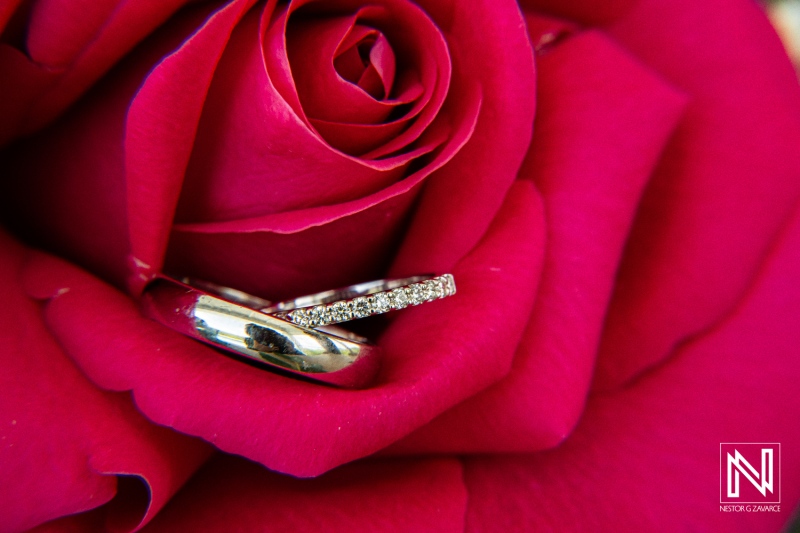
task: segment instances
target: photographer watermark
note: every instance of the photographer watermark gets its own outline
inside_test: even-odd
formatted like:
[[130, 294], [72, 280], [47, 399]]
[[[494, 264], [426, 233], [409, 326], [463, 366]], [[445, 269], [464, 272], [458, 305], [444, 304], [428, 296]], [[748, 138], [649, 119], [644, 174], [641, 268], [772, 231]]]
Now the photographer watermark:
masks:
[[780, 443], [720, 443], [720, 512], [780, 512], [780, 464], [781, 454]]

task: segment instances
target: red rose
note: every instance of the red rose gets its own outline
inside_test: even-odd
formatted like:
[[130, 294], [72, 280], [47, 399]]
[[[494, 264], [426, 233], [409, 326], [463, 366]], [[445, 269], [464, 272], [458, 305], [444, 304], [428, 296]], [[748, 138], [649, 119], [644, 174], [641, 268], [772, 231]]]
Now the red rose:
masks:
[[[608, 9], [545, 2], [515, 3], [305, 2], [254, 4], [236, 1], [188, 6], [159, 27], [54, 124], [4, 150], [8, 226], [21, 238], [74, 263], [3, 240], [4, 337], [6, 372], [2, 397], [3, 478], [25, 478], [22, 488], [0, 491], [11, 531], [98, 506], [114, 497], [114, 476], [127, 475], [106, 511], [112, 525], [126, 529], [148, 522], [190, 477], [190, 481], [153, 523], [153, 529], [252, 529], [266, 523], [318, 529], [336, 516], [381, 529], [441, 528], [484, 530], [526, 524], [573, 529], [653, 529], [680, 516], [689, 528], [774, 529], [785, 523], [800, 494], [796, 395], [799, 294], [790, 280], [799, 273], [800, 227], [791, 221], [800, 190], [800, 90], [790, 66], [758, 8], [747, 3], [628, 3]], [[363, 391], [348, 391], [302, 382], [240, 364], [140, 316], [135, 299], [150, 276], [161, 270], [197, 276], [274, 299], [383, 276], [452, 270], [460, 290], [456, 297], [397, 313], [377, 339], [384, 351], [378, 381]], [[783, 442], [782, 512], [743, 517], [717, 513], [719, 442]], [[356, 463], [311, 481], [289, 479], [220, 453], [199, 471], [211, 449], [204, 441], [283, 473], [310, 477], [380, 450], [384, 460]], [[29, 102], [30, 116], [52, 117], [67, 101], [45, 95]], [[419, 454], [481, 454], [460, 459], [397, 459]], [[68, 520], [87, 526], [103, 518], [91, 513]], [[8, 119], [8, 132], [27, 131], [46, 120], [23, 126]], [[114, 59], [129, 47], [121, 37], [108, 55]], [[10, 40], [18, 58], [33, 45]], [[23, 96], [25, 79], [7, 85]], [[32, 13], [58, 13], [44, 3]]]

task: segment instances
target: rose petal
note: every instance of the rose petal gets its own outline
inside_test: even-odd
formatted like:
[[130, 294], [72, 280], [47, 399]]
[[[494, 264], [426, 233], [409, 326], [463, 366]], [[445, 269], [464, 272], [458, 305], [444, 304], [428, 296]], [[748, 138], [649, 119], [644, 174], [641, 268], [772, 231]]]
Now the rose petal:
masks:
[[[324, 138], [328, 139], [331, 146], [348, 154], [359, 156], [378, 149], [398, 136], [407, 126], [406, 121], [396, 121], [388, 123], [372, 125], [335, 123], [311, 119], [309, 121], [313, 126]], [[436, 147], [432, 146], [431, 151]]]
[[[134, 291], [145, 281], [148, 272], [162, 265], [161, 255], [171, 220], [171, 197], [177, 194], [182, 176], [179, 144], [191, 144], [190, 120], [178, 117], [171, 108], [190, 113], [188, 104], [203, 99], [201, 94], [181, 98], [173, 93], [189, 90], [173, 83], [183, 76], [195, 81], [201, 77], [180, 66], [186, 51], [200, 49], [205, 40], [193, 38], [180, 45], [180, 39], [197, 19], [196, 14], [179, 17], [132, 57], [136, 69], [169, 54], [147, 78], [127, 116], [123, 104], [114, 108], [108, 122], [126, 118], [125, 162], [118, 161], [118, 148], [94, 154], [86, 130], [71, 128], [79, 115], [94, 112], [95, 100], [125, 100], [123, 92], [136, 85], [130, 72], [110, 78], [92, 100], [84, 100], [82, 110], [62, 123], [57, 143], [64, 143], [56, 154], [47, 149], [53, 139], [27, 144], [26, 160], [18, 165], [16, 185], [22, 189], [12, 207], [14, 224], [41, 238], [36, 241], [48, 244], [80, 263], [96, 268], [118, 284], [130, 268], [140, 274], [132, 280]], [[400, 233], [405, 214], [425, 177], [448, 162], [470, 136], [482, 103], [479, 85], [465, 78], [410, 152], [366, 163], [344, 158], [318, 142], [314, 151], [303, 153], [295, 150], [315, 146], [307, 128], [301, 122], [294, 126], [306, 136], [297, 139], [283, 131], [276, 138], [276, 153], [258, 161], [263, 147], [252, 145], [255, 139], [247, 121], [260, 121], [259, 109], [272, 109], [265, 122], [278, 126], [278, 119], [292, 116], [286, 102], [274, 100], [263, 108], [247, 100], [241, 116], [233, 111], [221, 114], [242, 132], [240, 136], [229, 129], [225, 136], [204, 138], [201, 131], [193, 146], [197, 154], [210, 154], [215, 146], [228, 155], [225, 164], [241, 164], [243, 172], [225, 172], [229, 179], [242, 175], [241, 187], [225, 186], [214, 192], [204, 187], [194, 171], [208, 167], [193, 160], [186, 172], [191, 177], [182, 189], [183, 202], [205, 214], [213, 213], [205, 198], [234, 198], [238, 210], [221, 214], [239, 219], [252, 216], [243, 201], [251, 202], [251, 209], [290, 207], [295, 195], [281, 192], [297, 187], [297, 175], [305, 175], [310, 185], [299, 192], [329, 204], [316, 211], [288, 211], [285, 218], [263, 221], [246, 220], [251, 235], [242, 238], [254, 249], [266, 250], [273, 232], [290, 233], [346, 219], [332, 234], [349, 234], [354, 227], [359, 235], [369, 228], [359, 223], [378, 218], [383, 211], [395, 226], [386, 232], [387, 223], [379, 224], [376, 235], [354, 239], [359, 245], [348, 251], [335, 241], [326, 239], [323, 246], [301, 246], [315, 239], [299, 239], [294, 249], [301, 253], [293, 259], [300, 269], [283, 267], [279, 256], [269, 256], [273, 275], [286, 274], [288, 278], [259, 276], [257, 261], [219, 265], [210, 277], [223, 283], [239, 285], [239, 271], [246, 270], [241, 287], [264, 292], [302, 288], [318, 259], [336, 256], [335, 271], [329, 278], [350, 284], [363, 274], [372, 277], [385, 275], [386, 250], [393, 245], [382, 238]], [[108, 216], [117, 222], [121, 168], [125, 169], [130, 194], [122, 197], [129, 205], [130, 218], [121, 227], [131, 227], [132, 254], [124, 252], [128, 245], [120, 236], [107, 240], [115, 254], [104, 252], [105, 241], [94, 234], [93, 228], [101, 228], [100, 235], [112, 235], [120, 226], [108, 227], [102, 221]], [[194, 243], [184, 241], [183, 250], [187, 252], [177, 263], [183, 273], [195, 273], [203, 268], [207, 236], [199, 236]], [[254, 170], [277, 167], [287, 168], [285, 187], [278, 181], [275, 188], [264, 188], [262, 173], [248, 174]], [[54, 187], [48, 178], [54, 171], [76, 177], [69, 185], [40, 199], [40, 192]], [[74, 211], [80, 219], [94, 221], [78, 229], [49, 215]], [[220, 12], [202, 25], [196, 36], [219, 24]], [[397, 182], [413, 157], [419, 170]], [[221, 68], [216, 69], [221, 79], [237, 80]], [[370, 250], [359, 246], [362, 241], [381, 244]], [[213, 109], [213, 86], [204, 110]], [[264, 70], [246, 68], [248, 75], [258, 76]], [[105, 146], [118, 141], [114, 136], [101, 139]], [[25, 204], [30, 202], [42, 216], [36, 216]], [[78, 154], [69, 154], [69, 145], [80, 147]], [[193, 229], [210, 235], [216, 228]], [[378, 190], [355, 201], [350, 197]], [[173, 96], [158, 94], [159, 85]], [[324, 187], [327, 179], [338, 187]], [[349, 183], [355, 187], [341, 196]], [[374, 213], [355, 216], [370, 208]], [[100, 159], [104, 168], [94, 168]], [[172, 139], [159, 142], [160, 135]], [[258, 190], [265, 196], [247, 193]], [[219, 164], [214, 158], [208, 168]], [[300, 158], [286, 160], [293, 153]], [[186, 213], [179, 209], [179, 221]], [[257, 187], [247, 187], [250, 179]], [[143, 105], [150, 97], [152, 106]], [[244, 153], [248, 157], [229, 157]]]
[[0, 100], [0, 145], [3, 145], [25, 128], [26, 115], [45, 89], [61, 74], [60, 70], [50, 70], [30, 61], [25, 54], [16, 48], [5, 43], [0, 43], [0, 72], [4, 79], [12, 79], [16, 82], [12, 84], [3, 84]]
[[[395, 450], [475, 452], [528, 451], [554, 445], [568, 434], [582, 412], [606, 309], [620, 256], [644, 185], [681, 114], [685, 101], [682, 95], [597, 32], [586, 32], [565, 41], [540, 58], [538, 97], [542, 103], [535, 127], [536, 135], [520, 175], [537, 183], [546, 207], [548, 239], [544, 271], [533, 314], [514, 361], [513, 371], [504, 380], [449, 412], [399, 445]], [[479, 426], [469, 422], [477, 419], [486, 421]]]
[[[126, 396], [99, 391], [78, 371], [53, 340], [42, 321], [40, 307], [23, 294], [19, 278], [26, 267], [26, 251], [3, 233], [0, 237], [0, 274], [3, 305], [0, 309], [0, 319], [3, 323], [0, 355], [4, 369], [0, 376], [0, 414], [0, 478], [7, 480], [0, 485], [0, 500], [3, 510], [3, 529], [9, 531], [25, 529], [60, 516], [94, 508], [114, 499], [108, 507], [106, 521], [114, 530], [129, 531], [149, 521], [207, 456], [207, 447], [200, 442], [150, 424], [137, 413]], [[55, 299], [69, 297], [63, 291]]]
[[197, 475], [164, 512], [146, 529], [147, 533], [182, 531], [253, 531], [262, 529], [266, 523], [272, 531], [349, 532], [358, 531], [403, 532], [414, 531], [463, 532], [466, 499], [460, 463], [453, 459], [361, 463], [347, 466], [313, 480], [300, 480], [274, 474], [241, 459], [219, 456]]
[[90, 269], [102, 277], [121, 286], [125, 286], [129, 273], [130, 247], [128, 239], [124, 149], [125, 123], [130, 102], [155, 61], [175, 48], [208, 13], [200, 10], [193, 10], [178, 18], [168, 31], [157, 34], [152, 46], [125, 63], [117, 76], [107, 78], [61, 120], [28, 142], [21, 143], [4, 153], [4, 170], [10, 178], [8, 182], [9, 194], [0, 196], [9, 215], [8, 222], [20, 235]]
[[[20, 67], [17, 60], [9, 64], [0, 54], [0, 78], [16, 80], [8, 93], [4, 92], [0, 102], [0, 144], [4, 143], [14, 136], [31, 133], [57, 117], [137, 43], [178, 10], [187, 0], [171, 0], [159, 2], [119, 2], [108, 0], [101, 2], [87, 2], [77, 11], [74, 2], [59, 0], [34, 1], [27, 27], [25, 48], [31, 53], [31, 59], [25, 58], [26, 66]], [[2, 44], [0, 49], [5, 49], [8, 45]]]
[[596, 387], [612, 389], [662, 360], [678, 343], [716, 323], [729, 312], [747, 288], [780, 227], [800, 195], [800, 149], [800, 86], [779, 42], [759, 7], [749, 2], [664, 3], [645, 1], [613, 28], [614, 36], [692, 96], [692, 102], [647, 191], [622, 264], [598, 361]]
[[[120, 140], [124, 134], [124, 121], [128, 100], [135, 92], [140, 80], [136, 66], [132, 66], [126, 78], [103, 84], [90, 94], [91, 98], [80, 103], [66, 117], [47, 130], [4, 154], [3, 170], [11, 179], [7, 180], [8, 194], [0, 197], [7, 214], [9, 226], [25, 238], [90, 268], [100, 276], [121, 285], [125, 284], [127, 273], [127, 259], [130, 252], [127, 240], [127, 222], [125, 218], [125, 197], [123, 152]], [[103, 90], [111, 84], [115, 91]]]
[[404, 168], [394, 165], [380, 172], [360, 162], [343, 157], [321, 142], [293, 112], [270, 84], [263, 67], [262, 51], [258, 37], [258, 14], [252, 11], [235, 29], [218, 67], [207, 98], [176, 217], [179, 222], [201, 222], [236, 219], [343, 201], [376, 191], [401, 178]]
[[51, 66], [68, 66], [86, 48], [120, 4], [120, 0], [84, 0], [77, 2], [73, 0], [40, 0], [33, 3], [27, 27], [26, 50], [34, 62]]
[[[11, 530], [22, 530], [63, 514], [90, 509], [111, 499], [115, 492], [114, 478], [99, 475], [88, 466], [89, 458], [84, 448], [86, 437], [92, 426], [89, 422], [98, 415], [92, 407], [100, 394], [75, 371], [46, 332], [34, 304], [26, 299], [16, 283], [24, 256], [23, 250], [3, 234], [1, 243], [3, 251], [0, 260], [1, 289], [5, 303], [0, 309], [5, 326], [1, 331], [4, 348], [1, 353], [4, 370], [1, 376], [4, 394], [0, 396], [2, 419], [0, 427], [0, 469], [3, 479], [16, 481], [0, 485], [0, 499], [3, 503], [4, 526]], [[83, 413], [65, 412], [61, 399], [70, 397], [70, 402], [87, 395], [94, 401], [82, 403]], [[26, 339], [36, 339], [39, 349], [31, 350], [25, 346]], [[55, 442], [59, 442], [59, 453], [50, 453], [49, 447]]]
[[[19, 232], [122, 285], [126, 284], [130, 251], [126, 239], [124, 164], [122, 149], [123, 130], [129, 101], [155, 58], [171, 51], [196, 25], [201, 11], [175, 21], [179, 26], [170, 25], [158, 39], [126, 65], [124, 76], [112, 77], [45, 136], [34, 139], [8, 155], [7, 168], [13, 192], [1, 197], [10, 213], [9, 219]], [[197, 273], [197, 264], [213, 272], [205, 277], [236, 286], [243, 270], [240, 288], [264, 293], [274, 290], [309, 290], [308, 270], [321, 258], [330, 258], [326, 263], [335, 267], [329, 277], [323, 276], [316, 283], [332, 281], [337, 285], [384, 275], [386, 259], [422, 180], [431, 172], [447, 162], [469, 137], [480, 105], [479, 94], [464, 90], [453, 129], [447, 119], [436, 123], [425, 133], [431, 137], [433, 146], [445, 144], [429, 160], [428, 166], [405, 179], [374, 195], [349, 203], [318, 208], [316, 212], [295, 211], [269, 220], [238, 220], [238, 228], [219, 228], [219, 232], [244, 231], [251, 233], [240, 237], [251, 250], [266, 252], [273, 269], [269, 276], [259, 274], [260, 261], [251, 260], [224, 263], [225, 253], [208, 262], [206, 236], [197, 237], [196, 246], [181, 246], [179, 272]], [[273, 255], [269, 232], [289, 233], [343, 219], [368, 209], [373, 211], [361, 217], [353, 216], [337, 228], [332, 226], [319, 240], [313, 235], [292, 245], [298, 254], [292, 258], [299, 267], [284, 264], [286, 258]], [[380, 163], [386, 169], [397, 168], [398, 163], [391, 159]], [[370, 235], [363, 235], [377, 219], [376, 231]], [[352, 249], [340, 235], [352, 235]], [[409, 155], [419, 157], [425, 156], [425, 149]], [[224, 261], [217, 271], [213, 261]], [[394, 225], [386, 231], [387, 220]], [[211, 262], [212, 270], [203, 266]], [[220, 242], [228, 237], [220, 234]]]
[[[288, 25], [287, 42], [286, 46], [293, 78], [306, 117], [335, 122], [366, 123], [382, 123], [400, 103], [407, 104], [411, 101], [391, 101], [385, 102], [370, 95], [356, 84], [361, 73], [355, 73], [356, 82], [344, 79], [335, 64], [341, 63], [334, 55], [339, 48], [346, 44], [345, 39], [357, 28], [368, 29], [362, 26], [354, 27], [358, 14], [345, 17], [335, 17], [331, 19], [301, 19]], [[358, 50], [354, 50], [357, 63], [361, 65]], [[275, 29], [280, 28], [281, 24], [275, 24]]]
[[[800, 215], [796, 217], [743, 304], [722, 325], [681, 347], [665, 364], [624, 389], [592, 398], [577, 431], [558, 449], [545, 453], [516, 457], [467, 459], [465, 477], [469, 492], [468, 531], [506, 531], [514, 524], [523, 523], [532, 530], [604, 531], [609, 530], [651, 531], [680, 529], [699, 531], [781, 531], [800, 496], [800, 426], [796, 423], [800, 405], [797, 384], [800, 379], [800, 330], [797, 326], [800, 302]], [[717, 510], [720, 487], [720, 442], [780, 442], [783, 453], [775, 474], [782, 476], [780, 513], [728, 513]]]
[[10, 20], [17, 15], [17, 10], [22, 4], [23, 0], [2, 0], [0, 3], [0, 34], [6, 31]]
[[525, 11], [543, 14], [547, 14], [562, 18], [573, 20], [586, 25], [603, 25], [611, 23], [623, 16], [637, 4], [637, 0], [618, 0], [600, 3], [589, 0], [572, 0], [568, 2], [557, 0], [520, 0], [521, 5]]
[[[371, 49], [380, 33], [373, 28], [359, 24], [355, 24], [354, 18], [347, 31], [334, 50], [332, 57], [335, 70], [343, 79], [357, 85], [369, 68], [371, 60]], [[394, 54], [391, 52], [392, 63], [394, 63]], [[388, 89], [383, 92], [391, 91], [391, 83]], [[375, 96], [379, 100], [382, 96]]]
[[[69, 293], [52, 301], [46, 310], [50, 329], [87, 375], [102, 386], [113, 390], [133, 390], [138, 407], [155, 421], [190, 434], [199, 435], [227, 451], [245, 455], [279, 471], [309, 477], [382, 448], [506, 374], [532, 303], [542, 245], [541, 212], [531, 185], [522, 182], [514, 188], [503, 211], [481, 244], [453, 269], [459, 289], [458, 296], [402, 311], [389, 327], [380, 344], [384, 348], [381, 376], [371, 390], [347, 391], [299, 381], [239, 363], [141, 316], [131, 300], [82, 272], [51, 260], [29, 270], [28, 287], [35, 293], [69, 287]], [[120, 342], [109, 345], [108, 336], [118, 337]]]
[[100, 508], [92, 511], [66, 516], [47, 522], [27, 531], [27, 533], [75, 533], [100, 532], [104, 530], [106, 526], [103, 513], [104, 509]]
[[[375, 207], [342, 219], [332, 217], [321, 225], [308, 228], [301, 232], [286, 232], [262, 231], [271, 227], [257, 219], [210, 225], [178, 226], [172, 237], [165, 267], [167, 271], [228, 285], [273, 300], [277, 300], [346, 285], [354, 282], [378, 278], [386, 271], [388, 258], [396, 249], [410, 205], [414, 198], [413, 192], [384, 201]], [[333, 212], [334, 216], [343, 210], [341, 205], [327, 208], [318, 208], [307, 214], [303, 211], [293, 212], [300, 223], [323, 219], [318, 211]], [[277, 222], [285, 223], [288, 217], [280, 216]], [[309, 276], [309, 269], [313, 269], [313, 276]]]
[[[532, 53], [518, 6], [513, 2], [481, 1], [471, 3], [468, 10], [453, 3], [420, 2], [421, 6], [434, 16], [444, 31], [454, 63], [453, 87], [461, 88], [450, 93], [457, 93], [469, 82], [477, 84], [482, 95], [482, 109], [474, 132], [469, 141], [451, 162], [430, 178], [406, 238], [393, 268], [394, 273], [418, 273], [422, 266], [437, 271], [446, 271], [481, 238], [514, 179], [529, 144], [534, 110], [534, 70]], [[456, 107], [447, 110], [452, 114], [457, 113], [459, 103], [450, 101]]]
[[[383, 0], [380, 5], [363, 7], [359, 12], [359, 20], [363, 23], [380, 29], [392, 44], [396, 54], [415, 69], [424, 92], [405, 115], [412, 116], [419, 115], [407, 130], [378, 149], [363, 155], [363, 159], [380, 159], [404, 150], [423, 133], [436, 118], [448, 91], [451, 75], [451, 65], [446, 42], [437, 26], [425, 12], [412, 3], [396, 0]], [[290, 32], [292, 13], [303, 7], [306, 15], [329, 16], [338, 9], [347, 11], [353, 8], [346, 2], [313, 3], [306, 0], [294, 0], [287, 8], [286, 14], [272, 21], [265, 45], [265, 60], [271, 79], [282, 96], [293, 108], [298, 116], [306, 118], [297, 95], [281, 36]], [[398, 83], [399, 87], [405, 90], [413, 84], [413, 78]]]
[[212, 15], [199, 30], [176, 51], [163, 59], [148, 77], [130, 106], [125, 128], [125, 162], [130, 238], [133, 260], [139, 268], [130, 281], [134, 290], [143, 284], [149, 271], [160, 266], [166, 248], [170, 225], [181, 188], [183, 175], [190, 156], [197, 126], [210, 82], [224, 46], [235, 26], [255, 0], [235, 0]]
[[[476, 86], [464, 87], [453, 100], [453, 108], [459, 110], [455, 124], [446, 124], [446, 119], [434, 123], [426, 133], [439, 148], [427, 158], [428, 162], [421, 170], [371, 195], [348, 202], [257, 217], [206, 224], [178, 224], [175, 228], [166, 263], [169, 271], [211, 280], [272, 298], [294, 295], [384, 276], [387, 261], [394, 249], [410, 206], [429, 174], [444, 166], [470, 137], [481, 106], [481, 97]], [[340, 181], [355, 181], [350, 173], [327, 173], [327, 167], [318, 165], [319, 159], [301, 158], [288, 164], [308, 169], [309, 188], [337, 176]], [[279, 164], [291, 153], [287, 145], [287, 151], [270, 156]], [[197, 196], [187, 196], [184, 189], [184, 198], [192, 198], [197, 206], [206, 205]], [[330, 149], [320, 151], [321, 162], [327, 162], [324, 154], [331, 154]], [[283, 201], [280, 194], [272, 191], [275, 204]], [[332, 168], [342, 171], [342, 165], [333, 164]], [[385, 161], [389, 169], [393, 161]], [[233, 189], [232, 194], [243, 197]], [[318, 190], [323, 197], [326, 191]]]
[[370, 65], [366, 70], [359, 80], [359, 83], [366, 83], [365, 77], [372, 71], [380, 82], [382, 89], [382, 97], [387, 97], [393, 90], [396, 71], [396, 59], [390, 43], [382, 33], [376, 39], [370, 50], [369, 55]]
[[[368, 162], [347, 157], [334, 151], [309, 128], [293, 87], [288, 62], [283, 45], [283, 14], [270, 24], [262, 50], [254, 34], [258, 29], [252, 13], [235, 30], [220, 63], [206, 103], [177, 216], [178, 222], [205, 222], [236, 219], [336, 203], [375, 193], [402, 178], [409, 160]], [[432, 23], [416, 8], [403, 4], [401, 11], [392, 13], [402, 25], [416, 24], [423, 36], [434, 33], [404, 52], [412, 60], [417, 60], [423, 65], [430, 63], [423, 46], [437, 53], [440, 73], [433, 69], [422, 78], [422, 83], [431, 94], [419, 96], [417, 103], [425, 106], [423, 112], [401, 136], [406, 138], [413, 129], [415, 139], [420, 137], [421, 129], [430, 124], [441, 104], [449, 77], [449, 64], [445, 55], [446, 48]], [[441, 137], [428, 134], [419, 140], [423, 154], [441, 144]], [[441, 150], [449, 154], [459, 146], [460, 132], [453, 127], [453, 141]], [[456, 125], [471, 124], [470, 108], [454, 121]], [[262, 24], [269, 24], [269, 12], [264, 12]], [[411, 109], [408, 116], [416, 115], [420, 111]], [[405, 147], [410, 142], [407, 138], [399, 146]], [[373, 10], [364, 15], [374, 17]]]

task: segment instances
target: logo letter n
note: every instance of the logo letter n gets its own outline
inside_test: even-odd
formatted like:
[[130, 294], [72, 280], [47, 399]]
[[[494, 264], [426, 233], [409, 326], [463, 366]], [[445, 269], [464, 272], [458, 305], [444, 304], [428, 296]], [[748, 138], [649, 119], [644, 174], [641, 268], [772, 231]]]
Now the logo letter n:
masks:
[[750, 483], [760, 492], [762, 496], [766, 496], [766, 490], [773, 492], [773, 449], [769, 448], [761, 448], [761, 471], [760, 473], [742, 456], [738, 450], [734, 449], [734, 456], [727, 452], [727, 497], [739, 497], [739, 480], [740, 473], [745, 476]]

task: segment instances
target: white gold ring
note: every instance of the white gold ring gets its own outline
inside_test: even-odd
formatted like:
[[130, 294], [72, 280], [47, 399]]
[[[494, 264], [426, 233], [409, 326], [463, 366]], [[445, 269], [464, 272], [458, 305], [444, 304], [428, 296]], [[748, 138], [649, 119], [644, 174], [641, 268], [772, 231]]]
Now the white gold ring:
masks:
[[140, 303], [145, 315], [180, 333], [227, 352], [241, 356], [266, 366], [325, 383], [352, 388], [364, 387], [370, 383], [378, 370], [378, 347], [369, 344], [367, 340], [335, 327], [322, 330], [311, 329], [253, 309], [268, 302], [236, 290], [205, 283], [190, 283], [161, 275], [149, 284], [142, 295]]

